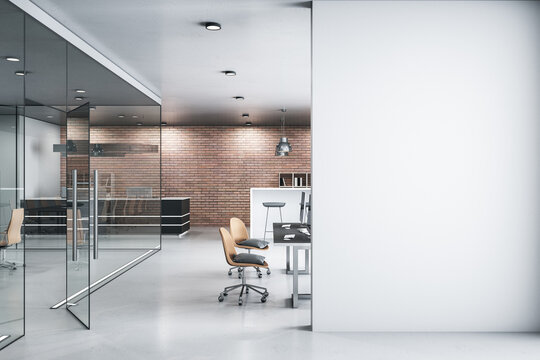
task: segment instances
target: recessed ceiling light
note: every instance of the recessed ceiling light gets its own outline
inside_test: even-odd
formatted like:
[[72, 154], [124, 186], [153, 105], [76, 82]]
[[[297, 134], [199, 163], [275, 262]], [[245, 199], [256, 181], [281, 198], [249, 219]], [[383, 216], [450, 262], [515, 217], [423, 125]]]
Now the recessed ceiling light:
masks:
[[15, 71], [15, 75], [19, 76], [23, 76], [27, 73], [25, 71], [19, 70], [17, 71]]
[[139, 117], [136, 115], [132, 115], [132, 119], [133, 118], [135, 119]]
[[244, 113], [243, 112], [242, 117], [246, 118], [250, 116], [249, 115], [248, 113]]
[[83, 89], [76, 89], [75, 92], [78, 93], [85, 93], [87, 92]]
[[141, 122], [137, 122], [136, 124], [137, 126], [141, 126], [144, 124]]
[[161, 122], [162, 127], [163, 126], [167, 125], [167, 122]]
[[224, 71], [224, 74], [227, 76], [236, 76], [236, 72], [231, 70], [226, 70], [228, 71]]
[[49, 119], [54, 117], [51, 115], [47, 115], [47, 119], [48, 117]]
[[122, 114], [121, 114], [117, 116], [119, 117], [117, 118], [123, 118], [126, 116]]
[[243, 96], [242, 96], [234, 96], [233, 98], [240, 101], [245, 99], [244, 98]]
[[252, 124], [252, 122], [250, 121], [248, 121], [244, 124], [247, 126], [251, 126]]
[[96, 107], [95, 106], [91, 106], [90, 109], [91, 110], [96, 110]]
[[74, 99], [78, 101], [81, 101], [85, 98], [81, 97], [75, 97]]
[[6, 56], [5, 59], [6, 61], [15, 62], [19, 62], [20, 60], [19, 58], [11, 56]]
[[221, 30], [221, 25], [219, 23], [215, 22], [206, 22], [205, 25], [206, 29], [212, 31], [217, 31]]

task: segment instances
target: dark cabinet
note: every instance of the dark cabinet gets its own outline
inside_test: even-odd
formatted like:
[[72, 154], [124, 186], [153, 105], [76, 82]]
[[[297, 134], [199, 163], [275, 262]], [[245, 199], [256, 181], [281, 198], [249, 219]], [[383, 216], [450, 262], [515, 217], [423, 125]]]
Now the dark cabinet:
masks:
[[185, 197], [181, 198], [162, 198], [161, 203], [161, 234], [173, 234], [180, 235], [186, 232], [190, 229], [190, 198]]

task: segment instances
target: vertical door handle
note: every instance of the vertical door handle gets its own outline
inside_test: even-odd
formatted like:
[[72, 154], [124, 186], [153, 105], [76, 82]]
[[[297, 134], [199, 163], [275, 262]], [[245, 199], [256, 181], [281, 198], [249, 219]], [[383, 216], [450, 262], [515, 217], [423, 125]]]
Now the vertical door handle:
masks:
[[73, 188], [72, 216], [72, 261], [78, 261], [77, 246], [78, 241], [77, 237], [78, 233], [78, 221], [77, 217], [78, 213], [77, 204], [77, 169], [72, 169], [72, 188]]
[[94, 199], [93, 203], [94, 207], [93, 212], [93, 219], [94, 223], [93, 230], [94, 234], [93, 235], [94, 245], [93, 258], [98, 260], [98, 222], [99, 218], [98, 214], [99, 194], [98, 187], [99, 181], [98, 174], [98, 170], [94, 170]]

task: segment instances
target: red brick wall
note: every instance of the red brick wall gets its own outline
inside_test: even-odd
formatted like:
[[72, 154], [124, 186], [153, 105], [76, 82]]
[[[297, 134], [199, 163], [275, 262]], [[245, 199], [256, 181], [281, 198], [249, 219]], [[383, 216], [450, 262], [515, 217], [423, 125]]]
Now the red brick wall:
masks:
[[274, 152], [280, 137], [280, 127], [251, 127], [213, 126], [173, 127], [165, 126], [162, 131], [162, 153], [163, 196], [191, 196], [191, 225], [227, 225], [230, 218], [235, 216], [240, 218], [249, 225], [249, 199], [251, 187], [277, 187], [279, 172], [311, 172], [311, 133], [309, 127], [287, 127], [286, 132], [293, 149], [288, 157], [275, 157]]
[[[249, 192], [251, 187], [277, 187], [279, 172], [311, 172], [311, 136], [309, 127], [287, 127], [286, 132], [293, 149], [288, 157], [278, 157], [274, 155], [275, 147], [280, 137], [280, 127], [184, 126], [165, 126], [162, 130], [162, 197], [191, 196], [191, 225], [227, 225], [231, 217], [237, 216], [249, 224]], [[152, 186], [156, 191], [159, 187], [159, 157], [154, 154], [128, 154], [124, 157], [92, 157], [92, 166], [97, 165], [101, 172], [115, 172], [115, 196], [125, 196], [125, 188], [132, 186]], [[91, 143], [127, 143], [156, 144], [159, 140], [158, 127], [96, 127], [91, 129]], [[65, 163], [61, 162], [63, 175]]]
[[[160, 156], [159, 152], [136, 153], [128, 150], [123, 157], [90, 157], [91, 169], [99, 169], [101, 175], [100, 188], [100, 193], [109, 192], [110, 197], [126, 197], [126, 187], [152, 187], [154, 196], [159, 195], [160, 179]], [[111, 126], [107, 127], [90, 127], [90, 144], [128, 144], [159, 145], [160, 139], [159, 127], [140, 127]], [[70, 156], [69, 161], [69, 169], [78, 168], [79, 182], [87, 179], [88, 175], [88, 162], [84, 157]], [[73, 140], [88, 140], [87, 127], [82, 126], [78, 127], [70, 124], [69, 128], [70, 132], [69, 138]], [[65, 157], [61, 162], [61, 186], [65, 186]], [[106, 189], [106, 181], [110, 174], [114, 174], [114, 188]], [[61, 127], [61, 142], [65, 144], [65, 128]]]

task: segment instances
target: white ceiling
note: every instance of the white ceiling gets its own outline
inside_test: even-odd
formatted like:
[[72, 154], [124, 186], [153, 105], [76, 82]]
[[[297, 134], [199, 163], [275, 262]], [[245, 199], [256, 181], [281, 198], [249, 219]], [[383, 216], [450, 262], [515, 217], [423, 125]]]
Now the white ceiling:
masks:
[[[64, 0], [33, 0], [33, 2], [156, 93], [162, 97], [163, 120], [171, 124], [195, 125], [200, 124], [244, 124], [241, 113], [249, 113], [251, 121], [256, 125], [278, 125], [280, 117], [279, 108], [287, 107], [287, 124], [309, 124], [311, 97], [311, 14], [310, 3], [287, 0], [103, 0], [82, 1]], [[206, 30], [201, 24], [206, 21], [220, 22], [223, 30], [215, 32]], [[228, 77], [221, 73], [225, 70], [235, 70], [238, 76]], [[234, 100], [233, 96], [245, 96], [245, 101]]]

